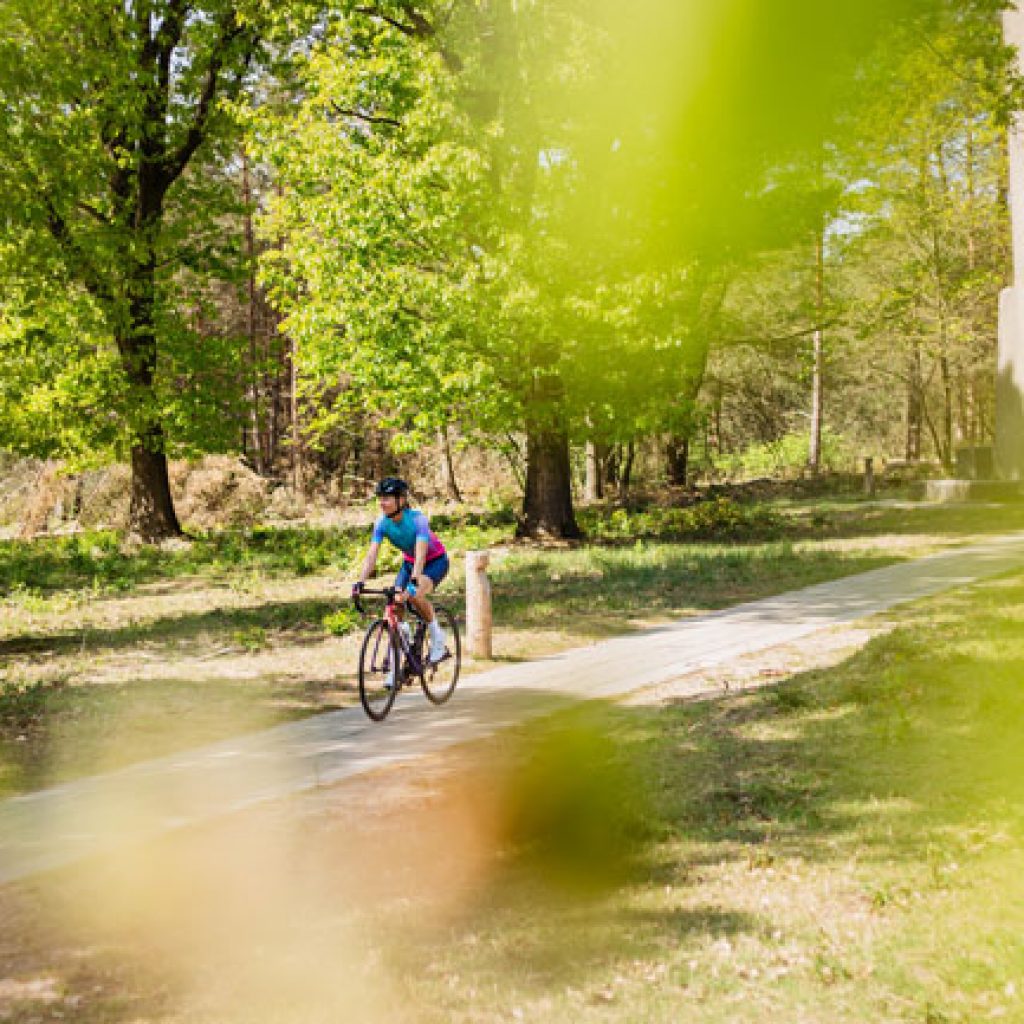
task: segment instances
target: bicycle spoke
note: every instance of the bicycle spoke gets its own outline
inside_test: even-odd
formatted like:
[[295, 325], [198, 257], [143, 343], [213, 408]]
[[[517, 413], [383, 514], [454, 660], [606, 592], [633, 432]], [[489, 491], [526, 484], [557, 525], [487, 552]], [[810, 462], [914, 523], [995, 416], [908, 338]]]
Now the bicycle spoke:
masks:
[[429, 639], [424, 651], [424, 670], [421, 680], [424, 691], [428, 699], [435, 704], [441, 704], [447, 701], [453, 693], [458, 680], [461, 658], [460, 638], [456, 621], [449, 611], [442, 606], [435, 605], [435, 614], [445, 636], [445, 649], [443, 657], [436, 662], [431, 662], [429, 656]]
[[368, 628], [362, 645], [359, 667], [359, 690], [361, 702], [368, 716], [375, 721], [382, 721], [391, 709], [397, 690], [398, 671], [400, 658], [385, 620], [378, 620]]

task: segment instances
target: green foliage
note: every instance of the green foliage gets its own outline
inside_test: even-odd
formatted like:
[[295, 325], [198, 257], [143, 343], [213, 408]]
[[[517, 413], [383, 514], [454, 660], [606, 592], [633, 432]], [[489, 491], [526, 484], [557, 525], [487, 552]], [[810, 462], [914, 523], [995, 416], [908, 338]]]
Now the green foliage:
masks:
[[237, 158], [237, 129], [229, 108], [268, 56], [267, 42], [297, 5], [286, 4], [274, 15], [260, 2], [151, 3], [102, 5], [76, 0], [58, 6], [11, 0], [0, 9], [0, 99], [5, 111], [0, 137], [0, 444], [19, 451], [67, 456], [82, 464], [125, 457], [133, 443], [185, 455], [234, 445], [242, 340], [230, 330], [199, 327], [217, 320], [213, 285], [240, 285], [245, 275], [238, 231], [228, 227], [241, 211], [230, 162]]
[[236, 630], [232, 635], [233, 642], [241, 647], [247, 652], [251, 654], [259, 653], [269, 647], [269, 639], [265, 627], [254, 625], [241, 630]]
[[329, 633], [335, 636], [344, 636], [356, 631], [362, 626], [362, 619], [354, 607], [344, 606], [322, 618], [323, 628]]
[[[716, 467], [730, 478], [775, 477], [794, 475], [806, 471], [809, 458], [809, 435], [805, 433], [788, 433], [776, 441], [751, 445], [740, 453], [720, 457], [716, 461]], [[823, 469], [834, 470], [851, 465], [853, 454], [843, 438], [829, 430], [823, 430], [821, 440], [820, 464]]]
[[[680, 143], [680, 117], [699, 139], [700, 117], [729, 109], [721, 124], [765, 127], [737, 99], [757, 78], [759, 103], [772, 92], [751, 66], [734, 60], [723, 65], [721, 95], [699, 89], [693, 109], [656, 89], [627, 111], [607, 94], [609, 78], [629, 93], [652, 72], [674, 75], [679, 54], [642, 49], [617, 12], [570, 2], [516, 7], [501, 14], [467, 6], [445, 14], [428, 2], [415, 32], [362, 7], [338, 20], [298, 66], [299, 94], [264, 103], [249, 116], [251, 145], [283, 187], [271, 201], [262, 231], [280, 247], [266, 252], [260, 272], [297, 343], [311, 392], [322, 402], [314, 430], [326, 431], [357, 409], [369, 409], [397, 430], [395, 445], [406, 451], [453, 421], [467, 434], [555, 424], [581, 436], [620, 440], [660, 431], [689, 435], [709, 344], [715, 336], [728, 281], [739, 259], [765, 245], [764, 219], [787, 238], [804, 226], [798, 217], [784, 222], [758, 194], [767, 169], [760, 161], [728, 162], [729, 174], [696, 158], [704, 148]], [[799, 46], [820, 61], [818, 31], [834, 42], [836, 26], [823, 26], [798, 2], [781, 12]], [[775, 53], [756, 67], [813, 122], [824, 96], [793, 85]], [[871, 17], [840, 18], [858, 33], [856, 53], [876, 29]], [[730, 13], [701, 27], [731, 40]], [[808, 141], [785, 133], [776, 121], [781, 151]], [[683, 186], [700, 166], [700, 202]], [[663, 5], [654, 5], [675, 31], [686, 27]], [[673, 236], [670, 252], [651, 241], [665, 229]], [[780, 13], [751, 12], [772, 25]], [[793, 194], [774, 180], [773, 197]]]
[[704, 540], [713, 541], [774, 538], [785, 531], [785, 519], [765, 505], [746, 505], [723, 497], [701, 501], [687, 507], [654, 507], [640, 511], [616, 509], [609, 514], [597, 509], [581, 510], [580, 519], [589, 536], [598, 541], [659, 540]]

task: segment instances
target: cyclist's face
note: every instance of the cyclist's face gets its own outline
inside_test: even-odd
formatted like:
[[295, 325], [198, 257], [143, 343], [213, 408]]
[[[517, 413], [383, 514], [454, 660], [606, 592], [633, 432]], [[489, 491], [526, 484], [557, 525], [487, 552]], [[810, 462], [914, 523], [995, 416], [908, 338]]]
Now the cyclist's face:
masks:
[[387, 516], [393, 516], [398, 510], [400, 501], [399, 497], [392, 495], [385, 495], [380, 497], [380, 507], [383, 514]]

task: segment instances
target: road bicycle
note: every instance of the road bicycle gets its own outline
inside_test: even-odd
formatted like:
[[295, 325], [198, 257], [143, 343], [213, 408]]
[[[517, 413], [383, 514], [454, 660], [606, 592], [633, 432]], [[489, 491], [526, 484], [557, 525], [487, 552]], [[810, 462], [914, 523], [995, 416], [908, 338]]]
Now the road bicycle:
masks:
[[435, 614], [445, 634], [446, 645], [443, 657], [434, 664], [429, 660], [428, 625], [409, 601], [404, 606], [413, 624], [408, 626], [398, 615], [397, 589], [392, 586], [379, 589], [362, 588], [361, 594], [353, 594], [354, 605], [363, 615], [367, 612], [360, 600], [361, 595], [384, 596], [385, 602], [384, 615], [368, 625], [360, 651], [358, 675], [360, 701], [369, 719], [381, 723], [391, 710], [400, 689], [418, 680], [428, 700], [437, 705], [444, 704], [452, 695], [458, 680], [461, 664], [461, 642], [457, 623], [453, 614], [442, 605], [433, 603]]

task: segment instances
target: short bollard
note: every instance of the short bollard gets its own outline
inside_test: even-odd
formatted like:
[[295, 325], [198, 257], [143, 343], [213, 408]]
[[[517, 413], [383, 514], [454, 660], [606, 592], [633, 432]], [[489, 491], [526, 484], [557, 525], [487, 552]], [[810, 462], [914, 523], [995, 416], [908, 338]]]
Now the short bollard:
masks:
[[486, 571], [490, 557], [489, 551], [473, 551], [466, 554], [466, 592], [467, 626], [466, 631], [468, 652], [472, 657], [487, 659], [492, 658], [492, 627], [491, 586]]
[[875, 495], [875, 482], [873, 468], [873, 457], [865, 457], [864, 462], [864, 491], [865, 495], [871, 497]]

